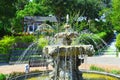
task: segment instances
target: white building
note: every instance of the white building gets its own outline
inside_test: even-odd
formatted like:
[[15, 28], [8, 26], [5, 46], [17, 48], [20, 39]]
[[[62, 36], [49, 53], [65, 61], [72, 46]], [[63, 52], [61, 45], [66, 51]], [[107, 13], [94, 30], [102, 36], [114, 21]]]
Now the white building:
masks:
[[36, 30], [39, 25], [47, 21], [51, 22], [52, 23], [56, 23], [57, 22], [57, 18], [54, 16], [43, 17], [39, 16], [27, 16], [25, 17], [24, 18], [24, 32], [27, 32], [31, 34], [32, 33]]

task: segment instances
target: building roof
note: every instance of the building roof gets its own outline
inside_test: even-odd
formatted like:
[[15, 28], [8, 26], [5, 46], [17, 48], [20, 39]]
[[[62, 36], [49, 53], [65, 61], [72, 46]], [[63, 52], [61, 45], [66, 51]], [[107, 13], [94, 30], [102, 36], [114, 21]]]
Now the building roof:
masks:
[[24, 17], [24, 22], [30, 22], [28, 21], [39, 22], [43, 22], [48, 21], [53, 22], [57, 22], [57, 18], [54, 16], [40, 17], [42, 16], [28, 16]]

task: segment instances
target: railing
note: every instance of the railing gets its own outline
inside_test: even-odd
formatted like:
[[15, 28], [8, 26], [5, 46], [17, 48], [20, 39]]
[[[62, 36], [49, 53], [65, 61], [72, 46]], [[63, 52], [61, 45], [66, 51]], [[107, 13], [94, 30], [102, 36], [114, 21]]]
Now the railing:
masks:
[[7, 54], [0, 54], [0, 63], [5, 63], [9, 61], [9, 55]]

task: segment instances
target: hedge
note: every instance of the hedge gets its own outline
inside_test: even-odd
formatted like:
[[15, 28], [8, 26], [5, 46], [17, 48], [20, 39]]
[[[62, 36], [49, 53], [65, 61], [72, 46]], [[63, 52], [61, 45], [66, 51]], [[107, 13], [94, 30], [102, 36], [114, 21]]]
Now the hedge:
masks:
[[36, 36], [30, 35], [26, 36], [16, 36], [15, 39], [16, 44], [18, 42], [25, 43], [29, 43], [34, 41], [35, 37]]
[[115, 44], [118, 50], [120, 51], [120, 34], [118, 34], [116, 38], [116, 44]]
[[17, 37], [9, 36], [4, 36], [0, 41], [0, 54], [5, 54], [9, 53], [9, 52], [13, 47], [13, 45], [18, 43], [23, 44], [25, 44], [33, 42], [35, 38], [35, 36], [31, 35], [27, 36], [15, 36]]
[[13, 37], [8, 36], [4, 36], [0, 41], [0, 53], [4, 54], [8, 53], [8, 52], [12, 47], [12, 46], [15, 42], [15, 38]]

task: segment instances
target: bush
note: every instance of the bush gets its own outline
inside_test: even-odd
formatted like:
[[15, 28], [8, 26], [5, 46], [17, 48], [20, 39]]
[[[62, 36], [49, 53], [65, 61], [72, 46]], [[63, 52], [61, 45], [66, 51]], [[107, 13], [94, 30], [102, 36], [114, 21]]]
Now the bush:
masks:
[[9, 52], [9, 51], [12, 47], [12, 46], [15, 42], [15, 38], [13, 37], [8, 36], [4, 36], [0, 41], [0, 53], [1, 53], [5, 54]]
[[38, 41], [38, 46], [41, 48], [46, 47], [44, 46], [48, 45], [48, 40], [43, 37], [40, 37]]
[[11, 36], [13, 37], [9, 36], [4, 36], [0, 41], [0, 53], [6, 54], [9, 53], [9, 50], [12, 49], [13, 44], [17, 43], [21, 43], [19, 44], [24, 43], [22, 44], [27, 43], [25, 44], [33, 42], [35, 38], [35, 36], [31, 35], [27, 36], [19, 36], [15, 37]]
[[120, 34], [118, 34], [116, 40], [116, 44], [115, 44], [118, 50], [120, 51]]
[[6, 80], [6, 76], [4, 74], [0, 74], [0, 80]]
[[101, 37], [100, 38], [105, 40], [107, 36], [107, 33], [105, 32], [100, 32], [102, 33], [98, 33], [97, 36]]
[[36, 36], [30, 35], [26, 36], [19, 36], [15, 37], [15, 42], [18, 43], [16, 42], [25, 43], [29, 43], [34, 41], [35, 37]]
[[91, 67], [90, 65], [90, 70], [96, 71], [100, 71], [101, 72], [102, 71], [106, 71], [104, 69], [93, 65]]
[[111, 70], [110, 73], [115, 74], [120, 74], [120, 70]]

